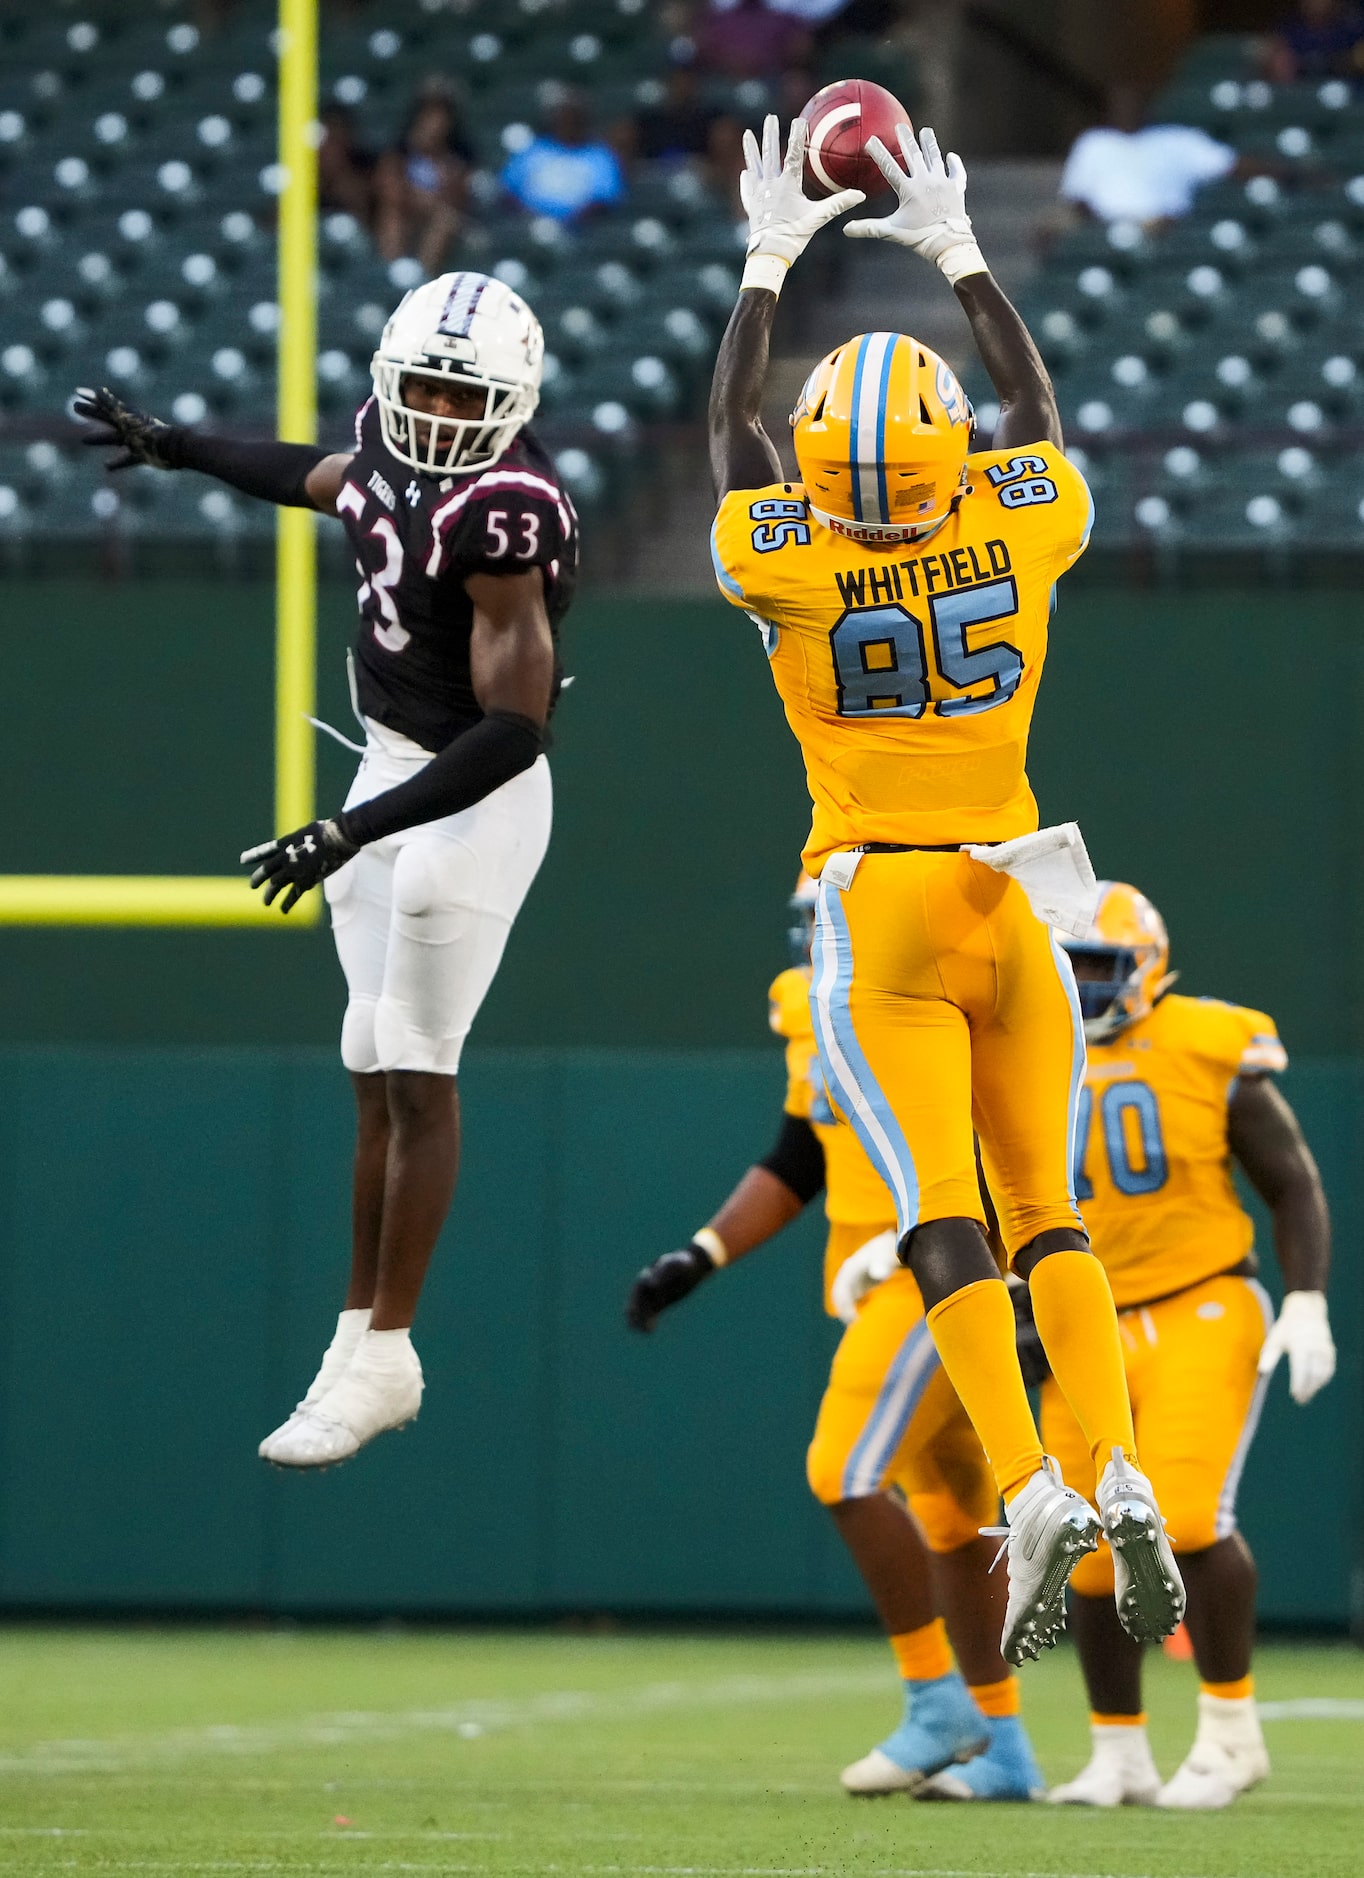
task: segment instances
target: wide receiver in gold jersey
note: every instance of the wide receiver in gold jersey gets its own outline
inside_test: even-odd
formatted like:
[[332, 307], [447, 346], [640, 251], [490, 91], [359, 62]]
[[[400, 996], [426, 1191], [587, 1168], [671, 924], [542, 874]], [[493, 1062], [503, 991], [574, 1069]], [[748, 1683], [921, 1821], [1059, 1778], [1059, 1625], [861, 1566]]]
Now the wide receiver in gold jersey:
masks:
[[1020, 1687], [999, 1656], [1004, 1587], [991, 1572], [997, 1548], [979, 1532], [996, 1515], [997, 1497], [985, 1454], [936, 1356], [913, 1275], [896, 1263], [895, 1203], [850, 1127], [832, 1112], [819, 1062], [809, 1001], [815, 884], [802, 873], [792, 904], [792, 965], [769, 988], [769, 1024], [786, 1042], [787, 1091], [778, 1139], [687, 1244], [654, 1260], [634, 1280], [626, 1309], [630, 1327], [645, 1333], [707, 1278], [770, 1241], [823, 1191], [829, 1228], [824, 1263], [825, 1307], [847, 1325], [835, 1356], [806, 1461], [810, 1489], [828, 1510], [872, 1597], [902, 1677], [905, 1714], [891, 1735], [842, 1772], [844, 1790], [862, 1797], [903, 1791], [930, 1799], [1022, 1801], [1040, 1797], [1045, 1787], [1019, 1714]]
[[[1141, 1639], [1168, 1635], [1183, 1613], [1183, 1589], [1149, 1481], [1139, 1472], [1113, 1298], [1077, 1212], [1070, 1168], [1085, 1050], [1073, 972], [1033, 903], [1045, 904], [1036, 870], [1071, 836], [1064, 828], [1042, 835], [1023, 764], [1056, 581], [1085, 548], [1091, 509], [1083, 479], [1064, 456], [1053, 388], [1024, 324], [989, 274], [971, 231], [960, 159], [942, 160], [932, 132], [899, 127], [901, 166], [875, 138], [867, 145], [899, 199], [890, 217], [849, 224], [849, 235], [895, 240], [937, 265], [954, 288], [1002, 407], [992, 451], [970, 456], [971, 407], [948, 364], [906, 334], [864, 334], [829, 355], [809, 378], [792, 419], [801, 482], [787, 481], [759, 417], [773, 318], [785, 273], [819, 227], [861, 198], [854, 192], [813, 204], [801, 189], [807, 126], [796, 121], [784, 163], [776, 119], [767, 120], [761, 148], [749, 132], [741, 188], [750, 223], [749, 264], [716, 363], [710, 410], [712, 467], [720, 500], [711, 546], [722, 593], [758, 621], [788, 718], [801, 744], [815, 813], [804, 864], [819, 881], [811, 1001], [825, 1082], [895, 1199], [900, 1256], [916, 1277], [940, 1360], [981, 1439], [1006, 1506], [1010, 1580], [1002, 1653], [1014, 1664], [1038, 1653], [1063, 1627], [1068, 1573], [1103, 1531], [1114, 1550], [1118, 1616]], [[1018, 1367], [1011, 1302], [985, 1233], [975, 1154], [976, 1133], [1007, 1256], [1030, 1287], [1038, 1332], [1096, 1467], [1098, 1516], [1045, 1459]], [[1077, 866], [1067, 917], [1080, 921], [1084, 879]]]
[[[1288, 1063], [1272, 1018], [1213, 999], [1172, 995], [1165, 924], [1150, 900], [1124, 883], [1105, 883], [1090, 932], [1066, 941], [1077, 975], [1090, 1052], [1076, 1146], [1076, 1185], [1086, 1223], [1114, 1290], [1138, 1438], [1166, 1514], [1189, 1593], [1188, 1627], [1201, 1683], [1197, 1737], [1183, 1765], [1162, 1787], [1146, 1738], [1141, 1692], [1141, 1651], [1113, 1618], [1111, 1564], [1105, 1548], [1081, 1561], [1073, 1577], [1071, 1620], [1090, 1697], [1093, 1753], [1082, 1774], [1050, 1795], [1054, 1801], [1105, 1806], [1142, 1802], [1186, 1811], [1222, 1808], [1269, 1771], [1250, 1676], [1255, 1612], [1256, 1567], [1235, 1520], [1239, 1481], [1273, 1365], [1287, 1354], [1293, 1398], [1303, 1404], [1331, 1379], [1335, 1360], [1325, 1298], [1330, 1249], [1329, 1217], [1319, 1175], [1291, 1110], [1271, 1078]], [[1070, 1485], [1090, 1495], [1095, 1477], [1081, 1431], [1053, 1380], [1042, 1397], [1042, 1433]], [[1277, 1321], [1256, 1275], [1253, 1227], [1230, 1178], [1234, 1160], [1269, 1207], [1286, 1296]]]

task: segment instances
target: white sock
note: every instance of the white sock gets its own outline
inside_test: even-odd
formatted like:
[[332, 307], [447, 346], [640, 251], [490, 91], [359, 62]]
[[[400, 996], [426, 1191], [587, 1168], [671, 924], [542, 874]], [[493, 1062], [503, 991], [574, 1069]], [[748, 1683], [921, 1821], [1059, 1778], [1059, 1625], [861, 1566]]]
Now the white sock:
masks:
[[339, 1347], [348, 1344], [352, 1350], [369, 1327], [371, 1315], [370, 1307], [343, 1309], [338, 1316], [336, 1329], [331, 1347]]
[[320, 1399], [342, 1376], [368, 1327], [371, 1313], [368, 1307], [361, 1309], [345, 1309], [339, 1313], [335, 1330], [318, 1370], [303, 1401], [310, 1405]]
[[1263, 1748], [1263, 1739], [1254, 1695], [1228, 1699], [1201, 1690], [1198, 1697], [1198, 1723], [1196, 1743], [1213, 1743], [1230, 1751]]
[[1091, 1736], [1095, 1758], [1119, 1760], [1125, 1766], [1145, 1769], [1149, 1766], [1154, 1772], [1154, 1764], [1149, 1744], [1146, 1724], [1122, 1725], [1091, 1723]]
[[378, 1331], [368, 1327], [363, 1334], [361, 1350], [365, 1367], [371, 1370], [387, 1371], [404, 1370], [409, 1366], [414, 1353], [408, 1328]]

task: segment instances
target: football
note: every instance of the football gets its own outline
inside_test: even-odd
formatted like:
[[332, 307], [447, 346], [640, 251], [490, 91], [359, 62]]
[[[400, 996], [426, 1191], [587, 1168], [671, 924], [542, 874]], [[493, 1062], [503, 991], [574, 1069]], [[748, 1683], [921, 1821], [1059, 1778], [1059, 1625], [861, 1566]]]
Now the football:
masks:
[[897, 124], [913, 126], [907, 110], [887, 89], [866, 79], [836, 81], [822, 88], [807, 103], [800, 115], [810, 126], [804, 177], [807, 192], [821, 198], [846, 188], [858, 188], [871, 198], [890, 187], [865, 147], [870, 138], [877, 135], [893, 154], [898, 154]]

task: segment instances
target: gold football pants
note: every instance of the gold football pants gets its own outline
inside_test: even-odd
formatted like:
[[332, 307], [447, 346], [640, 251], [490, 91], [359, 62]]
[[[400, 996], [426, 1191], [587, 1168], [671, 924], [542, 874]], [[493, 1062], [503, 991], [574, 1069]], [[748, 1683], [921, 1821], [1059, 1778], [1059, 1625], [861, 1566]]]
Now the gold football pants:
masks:
[[895, 1199], [900, 1235], [931, 1219], [966, 1216], [983, 1221], [973, 1141], [978, 1133], [986, 1175], [1009, 1258], [1046, 1229], [1083, 1228], [1071, 1188], [1077, 1101], [1085, 1063], [1082, 1024], [1070, 964], [1016, 882], [959, 852], [912, 851], [863, 856], [848, 888], [838, 888], [825, 873], [819, 884], [813, 960], [812, 1004], [823, 1072], [831, 1096], [853, 1127]]

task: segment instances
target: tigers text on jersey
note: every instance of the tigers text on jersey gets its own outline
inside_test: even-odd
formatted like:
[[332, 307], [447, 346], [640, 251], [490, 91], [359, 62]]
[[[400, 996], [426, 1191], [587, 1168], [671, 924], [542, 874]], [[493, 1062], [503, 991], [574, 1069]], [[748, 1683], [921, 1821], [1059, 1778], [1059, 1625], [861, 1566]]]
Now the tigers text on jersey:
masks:
[[337, 508], [356, 555], [361, 625], [354, 647], [358, 701], [361, 712], [430, 751], [439, 751], [483, 717], [471, 684], [469, 652], [474, 610], [463, 583], [472, 573], [512, 574], [537, 566], [543, 570], [546, 610], [554, 632], [571, 602], [577, 573], [577, 517], [548, 456], [535, 438], [523, 430], [492, 467], [442, 478], [414, 473], [392, 455], [383, 442], [377, 407], [372, 398], [356, 417], [356, 449], [337, 499]]
[[793, 967], [780, 974], [769, 989], [769, 1019], [772, 1029], [786, 1040], [787, 1093], [785, 1111], [811, 1122], [825, 1156], [825, 1212], [831, 1223], [881, 1227], [895, 1225], [895, 1207], [889, 1192], [851, 1127], [839, 1118], [830, 1104], [820, 1066], [809, 999], [811, 978], [809, 970]]
[[1110, 1040], [1090, 1044], [1076, 1135], [1075, 1193], [1095, 1251], [1107, 1270], [1119, 1309], [1161, 1298], [1235, 1267], [1253, 1251], [1253, 1227], [1232, 1182], [1228, 1138], [1228, 1102], [1238, 1075], [1282, 1071], [1288, 1060], [1272, 1019], [1259, 1012], [1211, 1000], [1168, 994], [1148, 1014]]
[[1004, 840], [1037, 829], [1039, 815], [1024, 771], [1029, 727], [1043, 663], [1055, 582], [1087, 546], [1093, 506], [1084, 479], [1056, 445], [1045, 443], [969, 457], [969, 487], [950, 517], [926, 539], [893, 549], [857, 543], [814, 521], [799, 482], [727, 494], [711, 533], [715, 575], [727, 600], [752, 614], [763, 632], [774, 679], [803, 754], [815, 813], [804, 865], [815, 876], [832, 852], [871, 842], [933, 845]]

